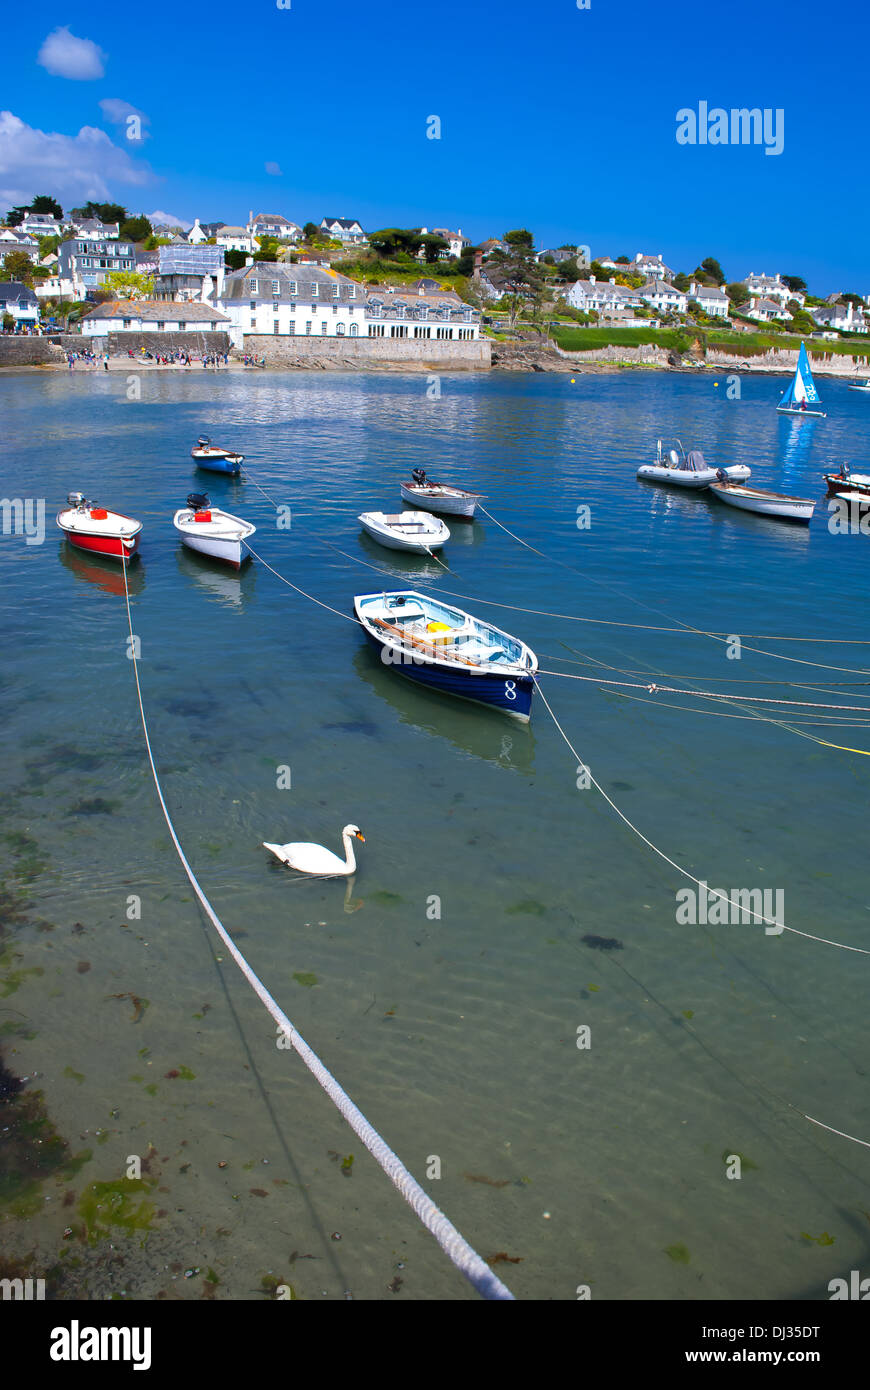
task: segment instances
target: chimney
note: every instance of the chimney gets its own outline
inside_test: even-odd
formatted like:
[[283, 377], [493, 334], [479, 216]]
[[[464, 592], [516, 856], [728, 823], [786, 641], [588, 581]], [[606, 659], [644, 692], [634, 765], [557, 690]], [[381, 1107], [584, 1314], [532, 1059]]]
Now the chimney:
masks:
[[482, 252], [478, 250], [474, 255], [474, 262], [473, 279], [478, 280], [480, 279], [482, 260]]

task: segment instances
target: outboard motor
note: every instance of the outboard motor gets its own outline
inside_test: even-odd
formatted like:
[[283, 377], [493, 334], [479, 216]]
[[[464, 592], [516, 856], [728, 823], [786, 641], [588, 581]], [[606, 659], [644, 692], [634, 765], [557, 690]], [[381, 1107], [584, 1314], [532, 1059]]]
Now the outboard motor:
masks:
[[67, 502], [70, 507], [79, 507], [83, 505], [85, 501], [84, 493], [79, 492], [71, 492], [67, 498]]
[[412, 479], [415, 484], [422, 486], [426, 485], [427, 479], [425, 471], [419, 468], [415, 468], [412, 472]]
[[207, 494], [194, 492], [187, 495], [186, 504], [195, 511], [206, 510], [210, 507], [210, 500]]
[[721, 482], [728, 482], [728, 476], [725, 470], [719, 467], [716, 471], [717, 480]]

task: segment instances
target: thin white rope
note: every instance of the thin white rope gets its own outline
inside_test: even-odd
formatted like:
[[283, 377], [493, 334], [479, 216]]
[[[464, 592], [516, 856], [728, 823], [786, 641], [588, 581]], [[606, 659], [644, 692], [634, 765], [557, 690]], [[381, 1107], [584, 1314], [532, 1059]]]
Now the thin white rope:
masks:
[[[555, 559], [515, 534], [479, 503], [482, 512], [496, 525], [520, 545], [546, 560], [579, 575], [586, 581], [610, 593], [616, 593], [643, 608], [655, 613], [660, 611], [629, 594], [624, 594], [621, 590], [596, 579], [564, 561]], [[745, 650], [777, 660], [853, 674], [870, 675], [870, 670], [863, 668], [848, 668], [767, 651], [752, 647], [743, 641], [742, 645]], [[731, 635], [723, 635], [697, 628], [688, 622], [675, 629], [669, 629], [707, 637], [718, 642], [727, 644]]]
[[798, 1111], [806, 1120], [824, 1129], [837, 1135], [848, 1139], [862, 1146], [870, 1148], [870, 1143], [825, 1124], [801, 1111]]
[[584, 676], [556, 671], [541, 670], [539, 674], [577, 681], [594, 683], [603, 686], [620, 686], [628, 688], [644, 689], [653, 694], [660, 692], [681, 694], [728, 701], [782, 705], [855, 712], [870, 715], [870, 707], [862, 707], [757, 696], [750, 693], [740, 694], [702, 690], [689, 690], [645, 682], [625, 682], [610, 680], [597, 676]]
[[[579, 766], [584, 767], [592, 783], [619, 818], [650, 850], [679, 873], [703, 889], [711, 896], [730, 903], [730, 896], [718, 890], [713, 889], [671, 858], [655, 845], [621, 810], [594, 776], [571, 742], [549, 703], [537, 678], [533, 676], [539, 694], [563, 740], [576, 759]], [[870, 955], [870, 950], [819, 937], [788, 926], [751, 909], [746, 909], [757, 920], [802, 937], [859, 954]]]
[[183, 851], [164, 799], [152, 751], [140, 684], [125, 561], [122, 561], [131, 652], [139, 708], [147, 754], [156, 791], [168, 830], [185, 873], [204, 911], [243, 975], [301, 1059], [424, 1225], [436, 1239], [453, 1263], [483, 1297], [493, 1300], [513, 1300], [514, 1296], [434, 1203], [308, 1045], [252, 969], [222, 924], [201, 887]]
[[356, 625], [360, 625], [357, 618], [341, 611], [322, 601], [295, 585], [271, 566], [251, 546], [246, 540], [242, 542], [253, 556], [271, 572], [276, 577], [295, 591], [319, 606]]

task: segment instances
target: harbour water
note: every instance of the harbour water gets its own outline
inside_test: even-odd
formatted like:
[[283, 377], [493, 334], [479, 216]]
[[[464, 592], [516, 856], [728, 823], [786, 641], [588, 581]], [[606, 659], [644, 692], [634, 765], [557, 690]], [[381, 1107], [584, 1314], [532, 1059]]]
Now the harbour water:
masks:
[[[638, 484], [635, 467], [676, 435], [715, 464], [748, 463], [757, 486], [823, 498], [822, 471], [845, 460], [866, 469], [867, 401], [822, 378], [827, 420], [787, 420], [774, 413], [784, 379], [743, 378], [740, 399], [727, 400], [725, 380], [670, 374], [442, 376], [439, 397], [421, 375], [143, 373], [138, 401], [122, 375], [5, 374], [0, 381], [5, 497], [46, 499], [45, 543], [1, 536], [4, 935], [0, 939], [0, 1041], [7, 1064], [67, 1147], [40, 1165], [24, 1138], [5, 1154], [0, 1233], [5, 1258], [32, 1257], [64, 1296], [257, 1299], [283, 1283], [300, 1299], [475, 1298], [276, 1031], [199, 912], [166, 831], [144, 754], [119, 570], [69, 551], [52, 518], [73, 488], [144, 522], [141, 556], [128, 574], [145, 709], [167, 803], [186, 853], [218, 914], [295, 1025], [427, 1190], [520, 1298], [699, 1299], [827, 1298], [827, 1282], [868, 1264], [869, 1150], [804, 1118], [870, 1141], [864, 1046], [870, 957], [758, 925], [679, 924], [675, 896], [688, 881], [640, 840], [586, 780], [537, 695], [530, 726], [420, 690], [380, 663], [348, 616], [355, 593], [425, 584], [527, 641], [541, 661], [541, 687], [578, 755], [634, 827], [711, 888], [781, 890], [789, 928], [870, 951], [866, 850], [867, 714], [717, 701], [647, 689], [651, 685], [863, 706], [868, 679], [867, 536], [831, 534], [824, 500], [808, 529], [740, 514], [708, 497]], [[399, 510], [398, 481], [414, 467], [486, 493], [486, 510], [540, 553], [524, 548], [487, 516], [453, 529], [441, 566], [384, 551], [358, 532], [361, 510]], [[256, 552], [322, 608], [254, 562], [238, 576], [183, 551], [170, 518], [194, 488], [257, 524]], [[366, 833], [352, 881], [302, 881], [269, 859], [260, 842], [311, 839], [337, 850], [348, 821]], [[189, 449], [201, 431], [246, 453], [252, 479], [293, 513], [288, 529], [253, 483], [194, 472]]]

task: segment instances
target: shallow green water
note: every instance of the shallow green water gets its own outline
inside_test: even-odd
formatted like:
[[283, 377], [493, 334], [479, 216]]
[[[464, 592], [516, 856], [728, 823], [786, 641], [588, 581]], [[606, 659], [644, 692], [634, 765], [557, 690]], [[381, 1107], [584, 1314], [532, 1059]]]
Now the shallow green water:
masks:
[[[166, 832], [146, 764], [130, 663], [121, 575], [67, 551], [52, 518], [72, 488], [142, 519], [145, 532], [130, 586], [151, 737], [174, 824], [207, 894], [268, 988], [381, 1133], [483, 1256], [509, 1255], [495, 1266], [520, 1298], [572, 1298], [587, 1283], [594, 1298], [824, 1298], [828, 1280], [867, 1263], [868, 1151], [808, 1123], [799, 1112], [870, 1140], [864, 1053], [868, 958], [753, 926], [678, 926], [674, 898], [684, 880], [629, 832], [595, 791], [577, 788], [577, 765], [537, 698], [530, 727], [416, 689], [379, 663], [352, 624], [307, 601], [255, 562], [238, 578], [181, 550], [170, 517], [193, 487], [257, 523], [256, 550], [297, 586], [347, 614], [354, 595], [388, 583], [362, 560], [410, 584], [429, 580], [532, 645], [546, 671], [860, 704], [866, 649], [832, 639], [867, 639], [867, 537], [829, 535], [822, 505], [808, 531], [741, 515], [706, 499], [638, 485], [634, 473], [662, 435], [702, 449], [714, 463], [749, 462], [758, 485], [821, 496], [821, 470], [844, 458], [865, 467], [866, 401], [825, 382], [826, 421], [778, 420], [779, 380], [744, 380], [742, 401], [724, 400], [724, 383], [669, 375], [444, 377], [433, 401], [421, 376], [249, 374], [219, 378], [148, 374], [134, 403], [122, 379], [8, 374], [0, 382], [7, 497], [46, 497], [46, 543], [1, 537], [4, 860], [8, 885], [27, 889], [31, 905], [0, 941], [0, 1025], [8, 1065], [42, 1091], [49, 1116], [74, 1153], [92, 1152], [79, 1171], [5, 1207], [4, 1250], [72, 1264], [90, 1296], [261, 1298], [264, 1277], [292, 1284], [298, 1298], [474, 1297], [319, 1091], [203, 924]], [[551, 678], [542, 687], [576, 750], [627, 816], [673, 859], [717, 888], [782, 888], [790, 927], [870, 948], [864, 819], [868, 760], [800, 735], [870, 748], [870, 730], [808, 723], [805, 709], [781, 727], [709, 701]], [[486, 492], [491, 513], [550, 558], [524, 550], [487, 519], [452, 531], [449, 578], [433, 563], [398, 560], [357, 533], [359, 511], [398, 506], [398, 478], [416, 465]], [[267, 860], [261, 840], [312, 839], [336, 848], [348, 820], [367, 834], [353, 883], [300, 881]], [[201, 430], [244, 450], [255, 480], [294, 511], [288, 532], [252, 484], [193, 472], [188, 450]], [[147, 1160], [138, 1230], [121, 1198], [97, 1201], [93, 1183], [121, 1183], [132, 1154]], [[611, 625], [615, 622], [743, 635], [741, 660], [708, 637]], [[602, 620], [602, 625], [512, 611], [495, 603]], [[748, 634], [826, 637], [826, 643], [771, 643]], [[725, 1154], [746, 1157], [740, 1181], [726, 1178]]]

